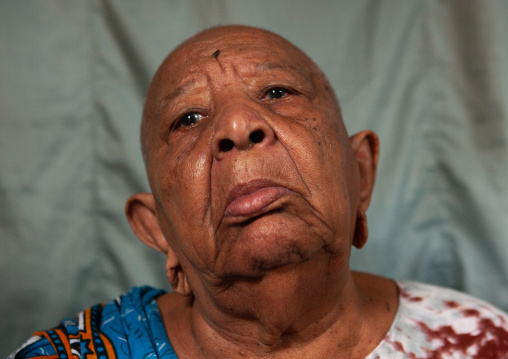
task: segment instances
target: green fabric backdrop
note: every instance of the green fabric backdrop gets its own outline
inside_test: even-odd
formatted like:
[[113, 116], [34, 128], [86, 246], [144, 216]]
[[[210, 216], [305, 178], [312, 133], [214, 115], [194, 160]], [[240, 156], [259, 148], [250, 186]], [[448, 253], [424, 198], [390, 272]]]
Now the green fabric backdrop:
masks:
[[496, 1], [407, 1], [311, 1], [297, 0], [227, 1], [99, 0], [65, 1], [5, 0], [0, 2], [0, 353], [3, 358], [35, 330], [55, 325], [57, 321], [97, 302], [108, 300], [134, 285], [148, 284], [169, 288], [164, 275], [164, 258], [137, 242], [122, 214], [125, 200], [131, 193], [148, 190], [138, 143], [140, 113], [149, 81], [160, 62], [174, 46], [199, 30], [218, 24], [237, 23], [256, 25], [280, 33], [312, 56], [329, 76], [341, 101], [346, 122], [351, 133], [370, 127], [381, 136], [381, 156], [377, 187], [369, 213], [370, 238], [364, 250], [353, 252], [352, 267], [400, 279], [412, 279], [454, 287], [486, 299], [504, 309], [508, 309], [508, 41], [508, 1]]

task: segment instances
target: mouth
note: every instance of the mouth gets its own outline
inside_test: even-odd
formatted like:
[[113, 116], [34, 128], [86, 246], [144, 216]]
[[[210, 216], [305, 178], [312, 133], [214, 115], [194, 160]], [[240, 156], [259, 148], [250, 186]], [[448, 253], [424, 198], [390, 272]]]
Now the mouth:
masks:
[[263, 180], [255, 180], [250, 182], [234, 187], [228, 196], [227, 202], [227, 206], [224, 212], [225, 217], [252, 217], [263, 213], [268, 207], [279, 199], [290, 193], [289, 189], [271, 181]]

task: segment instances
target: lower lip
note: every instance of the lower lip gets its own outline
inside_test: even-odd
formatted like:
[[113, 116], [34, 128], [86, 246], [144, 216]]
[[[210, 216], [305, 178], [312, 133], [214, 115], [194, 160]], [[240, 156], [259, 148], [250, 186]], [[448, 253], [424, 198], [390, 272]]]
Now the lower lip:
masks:
[[230, 203], [225, 210], [225, 216], [229, 217], [252, 216], [261, 213], [264, 209], [277, 200], [289, 193], [289, 189], [282, 187], [264, 187], [250, 194], [239, 197]]

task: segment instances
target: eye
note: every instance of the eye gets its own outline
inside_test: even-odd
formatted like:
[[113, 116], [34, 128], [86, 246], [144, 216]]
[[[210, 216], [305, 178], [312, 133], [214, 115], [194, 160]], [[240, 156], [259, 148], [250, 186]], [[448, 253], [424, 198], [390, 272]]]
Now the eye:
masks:
[[269, 100], [279, 99], [284, 97], [291, 93], [287, 90], [282, 88], [276, 87], [268, 90], [265, 94], [265, 98], [266, 98]]
[[175, 130], [179, 128], [180, 127], [189, 127], [195, 124], [201, 120], [204, 116], [203, 115], [196, 112], [190, 112], [184, 114], [177, 119], [174, 124], [173, 129]]

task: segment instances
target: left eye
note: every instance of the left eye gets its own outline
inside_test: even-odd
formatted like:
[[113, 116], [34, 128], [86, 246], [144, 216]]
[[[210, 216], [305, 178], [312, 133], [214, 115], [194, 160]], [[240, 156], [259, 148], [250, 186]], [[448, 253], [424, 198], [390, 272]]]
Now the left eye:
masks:
[[200, 121], [203, 117], [204, 116], [200, 114], [195, 112], [189, 112], [191, 113], [186, 113], [181, 116], [176, 122], [174, 128], [175, 129], [179, 128], [180, 127], [187, 127], [191, 126]]
[[284, 97], [288, 95], [289, 93], [288, 91], [282, 88], [272, 88], [266, 92], [265, 97], [270, 100], [283, 98]]

